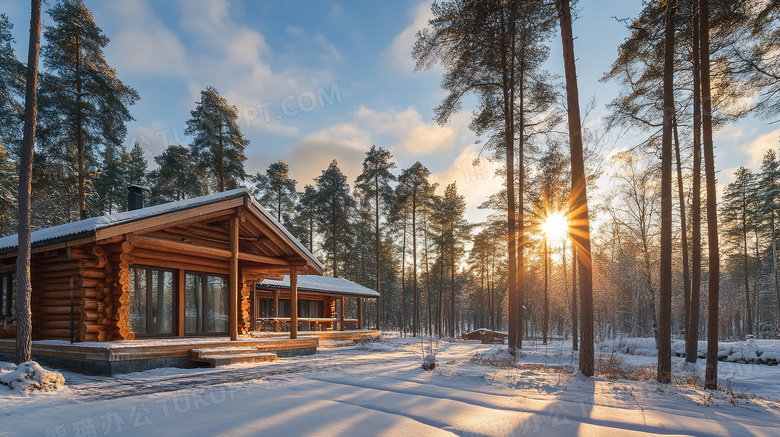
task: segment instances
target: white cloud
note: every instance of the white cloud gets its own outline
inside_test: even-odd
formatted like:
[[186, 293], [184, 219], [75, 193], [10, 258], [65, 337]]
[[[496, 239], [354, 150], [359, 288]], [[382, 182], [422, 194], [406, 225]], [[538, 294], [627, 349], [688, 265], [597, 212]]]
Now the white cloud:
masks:
[[314, 178], [321, 175], [322, 170], [325, 170], [334, 158], [338, 161], [339, 167], [347, 177], [350, 185], [362, 170], [362, 162], [371, 143], [371, 134], [351, 124], [344, 123], [332, 126], [306, 136], [287, 150], [287, 155], [284, 160], [290, 165], [291, 176], [299, 182], [299, 189], [302, 189], [303, 185], [313, 183]]
[[473, 144], [465, 148], [461, 152], [455, 159], [451, 167], [444, 171], [431, 174], [431, 181], [440, 184], [439, 191], [451, 183], [456, 183], [458, 193], [464, 196], [467, 206], [466, 217], [470, 222], [483, 222], [492, 211], [481, 210], [476, 208], [489, 197], [500, 189], [502, 181], [500, 177], [495, 175], [495, 170], [500, 167], [500, 164], [488, 161], [483, 155], [479, 161], [479, 165], [473, 166], [474, 162], [479, 156], [480, 145]]
[[424, 1], [411, 8], [410, 13], [412, 21], [403, 31], [395, 36], [392, 41], [390, 46], [383, 51], [381, 58], [391, 67], [411, 75], [414, 69], [415, 63], [411, 55], [417, 32], [428, 26], [428, 21], [432, 18], [431, 5], [430, 1]]
[[395, 153], [406, 156], [415, 156], [428, 155], [451, 150], [455, 145], [457, 139], [463, 137], [463, 129], [468, 126], [463, 124], [464, 119], [468, 119], [469, 115], [464, 113], [456, 114], [447, 126], [440, 126], [434, 122], [427, 123], [423, 121], [421, 115], [413, 105], [404, 110], [394, 110], [378, 111], [361, 106], [355, 113], [355, 117], [358, 122], [367, 126], [372, 132], [394, 138], [398, 141], [389, 147]]
[[107, 48], [107, 55], [110, 59], [112, 65], [120, 72], [136, 73], [148, 73], [167, 76], [183, 76], [187, 71], [187, 67], [185, 49], [175, 34], [158, 20], [145, 0], [126, 0], [121, 2], [110, 2], [107, 6], [107, 11], [114, 17], [118, 17], [117, 29], [112, 29], [112, 41]]
[[748, 166], [755, 167], [761, 164], [764, 154], [769, 150], [778, 148], [778, 142], [780, 139], [780, 129], [760, 135], [752, 141], [743, 145], [741, 149], [749, 158]]

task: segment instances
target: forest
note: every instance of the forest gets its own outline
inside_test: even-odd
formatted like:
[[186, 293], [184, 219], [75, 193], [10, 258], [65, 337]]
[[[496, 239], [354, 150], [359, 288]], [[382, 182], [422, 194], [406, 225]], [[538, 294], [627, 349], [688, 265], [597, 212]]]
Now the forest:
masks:
[[[246, 186], [267, 210], [327, 265], [326, 274], [345, 278], [381, 292], [379, 307], [365, 306], [368, 321], [379, 317], [379, 327], [407, 333], [454, 337], [478, 327], [509, 331], [510, 346], [521, 347], [523, 339], [563, 338], [586, 344], [620, 336], [697, 339], [777, 338], [780, 331], [780, 283], [777, 240], [780, 227], [780, 162], [776, 149], [767, 151], [759, 168], [738, 168], [731, 183], [717, 187], [713, 132], [753, 115], [774, 121], [780, 111], [779, 1], [675, 0], [646, 2], [639, 16], [622, 19], [630, 35], [618, 47], [613, 65], [605, 65], [602, 81], [619, 85], [621, 96], [607, 104], [611, 116], [599, 128], [582, 127], [574, 61], [569, 2], [483, 2], [456, 0], [435, 3], [428, 27], [418, 33], [412, 54], [418, 70], [443, 68], [441, 104], [434, 109], [436, 122], [446, 126], [468, 95], [479, 102], [469, 125], [484, 144], [481, 159], [493, 162], [502, 183], [479, 207], [491, 211], [488, 221], [472, 224], [464, 218], [466, 203], [455, 182], [439, 187], [422, 161], [399, 169], [389, 149], [367, 143], [362, 172], [350, 181], [335, 161], [322, 163], [322, 174], [310, 181], [295, 181], [286, 162], [268, 162], [265, 171], [247, 175], [245, 149], [252, 146], [240, 130], [239, 110], [210, 86], [202, 90], [185, 125], [191, 143], [171, 145], [157, 156], [146, 156], [142, 145], [124, 146], [133, 105], [143, 97], [107, 63], [103, 51], [110, 41], [81, 0], [64, 0], [48, 9], [49, 23], [42, 31], [30, 212], [32, 230], [126, 210], [127, 185], [147, 186], [147, 206]], [[13, 51], [12, 22], [0, 14], [0, 236], [16, 234], [27, 66]], [[632, 130], [643, 135], [641, 142], [603, 148], [605, 134]], [[565, 71], [547, 71], [551, 45], [563, 40]]]

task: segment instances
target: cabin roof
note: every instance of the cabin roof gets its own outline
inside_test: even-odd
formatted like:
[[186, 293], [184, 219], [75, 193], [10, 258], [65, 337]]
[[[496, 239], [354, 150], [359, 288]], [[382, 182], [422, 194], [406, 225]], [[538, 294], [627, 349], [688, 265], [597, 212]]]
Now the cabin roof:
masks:
[[[297, 287], [299, 291], [316, 292], [348, 296], [377, 298], [381, 295], [376, 291], [342, 278], [335, 278], [326, 276], [304, 275], [298, 275]], [[256, 289], [282, 289], [286, 290], [290, 289], [290, 284], [289, 275], [285, 275], [284, 280], [278, 280], [266, 279], [256, 285]]]
[[[291, 243], [320, 269], [324, 270], [324, 265], [301, 243], [262, 206], [252, 197], [246, 187], [232, 190], [148, 207], [136, 210], [95, 217], [39, 230], [31, 232], [31, 247], [35, 248], [97, 235], [98, 231], [115, 226], [129, 223], [180, 211], [188, 210], [232, 199], [244, 198], [249, 200], [248, 205], [252, 205], [251, 209], [267, 218], [271, 223], [289, 239]], [[18, 234], [0, 238], [0, 254], [18, 251]]]

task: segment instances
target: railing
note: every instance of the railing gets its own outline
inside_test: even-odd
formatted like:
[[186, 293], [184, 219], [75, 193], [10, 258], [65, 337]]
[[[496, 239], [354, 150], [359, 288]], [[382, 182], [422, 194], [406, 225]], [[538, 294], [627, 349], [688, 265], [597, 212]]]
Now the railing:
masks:
[[[299, 330], [317, 331], [324, 330], [335, 330], [342, 327], [340, 325], [341, 319], [337, 318], [320, 318], [298, 317], [298, 326]], [[257, 331], [289, 332], [291, 321], [291, 317], [266, 317], [257, 319]], [[357, 329], [358, 319], [343, 319], [347, 328]]]

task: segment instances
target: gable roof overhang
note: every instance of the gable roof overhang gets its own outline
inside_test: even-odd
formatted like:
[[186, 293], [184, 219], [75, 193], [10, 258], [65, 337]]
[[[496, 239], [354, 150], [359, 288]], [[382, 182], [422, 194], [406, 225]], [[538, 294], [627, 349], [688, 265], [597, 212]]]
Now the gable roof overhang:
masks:
[[[148, 232], [199, 219], [204, 220], [224, 214], [232, 209], [237, 211], [241, 208], [263, 224], [275, 240], [290, 248], [296, 258], [300, 258], [305, 269], [313, 274], [322, 274], [325, 266], [263, 207], [252, 197], [246, 187], [233, 190], [168, 203], [140, 209], [96, 217], [39, 230], [31, 233], [31, 246], [34, 252], [98, 242], [126, 234]], [[0, 259], [16, 256], [18, 249], [18, 235], [0, 238]]]
[[[321, 294], [355, 297], [379, 298], [380, 294], [376, 291], [355, 283], [343, 278], [335, 278], [328, 276], [298, 275], [297, 278], [297, 290]], [[256, 290], [290, 290], [290, 277], [287, 275], [281, 280], [266, 279], [255, 285]]]

